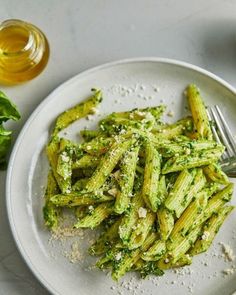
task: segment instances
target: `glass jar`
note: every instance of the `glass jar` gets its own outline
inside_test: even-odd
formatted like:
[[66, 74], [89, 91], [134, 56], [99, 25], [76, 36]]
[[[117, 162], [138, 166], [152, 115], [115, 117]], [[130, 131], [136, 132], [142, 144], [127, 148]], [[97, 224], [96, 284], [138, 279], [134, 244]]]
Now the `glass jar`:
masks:
[[13, 20], [7, 20], [1, 23], [0, 28], [0, 83], [5, 84], [16, 84], [28, 81], [40, 74], [47, 64], [49, 56], [49, 47], [48, 42], [45, 36], [38, 28], [31, 24], [20, 20], [11, 19]]

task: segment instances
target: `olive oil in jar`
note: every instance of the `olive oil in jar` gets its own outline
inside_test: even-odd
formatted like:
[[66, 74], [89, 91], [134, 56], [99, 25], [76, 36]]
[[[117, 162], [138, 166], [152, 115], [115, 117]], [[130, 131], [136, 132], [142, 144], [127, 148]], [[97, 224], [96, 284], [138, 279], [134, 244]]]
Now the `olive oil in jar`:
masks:
[[0, 26], [0, 84], [16, 84], [28, 81], [40, 74], [47, 64], [49, 56], [49, 47], [48, 42], [45, 36], [38, 28], [31, 24], [20, 20], [6, 20]]

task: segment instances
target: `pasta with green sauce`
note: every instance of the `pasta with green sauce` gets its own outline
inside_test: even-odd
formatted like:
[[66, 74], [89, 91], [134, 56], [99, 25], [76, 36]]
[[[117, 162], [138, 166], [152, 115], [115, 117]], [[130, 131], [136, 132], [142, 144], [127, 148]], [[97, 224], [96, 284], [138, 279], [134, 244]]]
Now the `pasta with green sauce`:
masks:
[[186, 90], [187, 98], [192, 115], [182, 119], [173, 124], [166, 124], [160, 120], [165, 110], [164, 105], [109, 114], [99, 122], [97, 130], [82, 130], [81, 135], [85, 141], [76, 143], [60, 136], [60, 132], [75, 121], [93, 113], [102, 100], [102, 94], [100, 90], [93, 89], [93, 94], [85, 101], [67, 110], [58, 117], [46, 150], [50, 167], [43, 211], [45, 224], [51, 231], [57, 227], [64, 208], [71, 210], [77, 220], [74, 225], [75, 228], [98, 228], [102, 233], [89, 250], [89, 255], [98, 256], [97, 267], [110, 269], [114, 280], [119, 280], [127, 271], [138, 271], [143, 278], [149, 275], [163, 275], [165, 270], [191, 264], [192, 257], [207, 250], [211, 245], [220, 227], [234, 207], [228, 204], [233, 194], [233, 185], [220, 167], [220, 159], [225, 147], [214, 141], [203, 100], [198, 88], [194, 85], [189, 85]]

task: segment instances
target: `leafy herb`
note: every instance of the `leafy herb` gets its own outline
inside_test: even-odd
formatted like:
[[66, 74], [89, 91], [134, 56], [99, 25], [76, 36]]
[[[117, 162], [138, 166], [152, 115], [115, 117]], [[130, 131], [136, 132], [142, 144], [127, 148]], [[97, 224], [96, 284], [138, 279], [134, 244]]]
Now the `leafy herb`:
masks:
[[0, 170], [2, 170], [6, 168], [6, 156], [10, 147], [11, 143], [11, 131], [6, 130], [3, 125], [3, 123], [11, 119], [12, 120], [16, 121], [20, 119], [20, 115], [16, 107], [5, 94], [1, 91], [0, 92]]
[[142, 268], [140, 272], [142, 278], [146, 278], [148, 275], [152, 275], [161, 276], [165, 273], [160, 269], [158, 268], [156, 262], [152, 261], [150, 261], [146, 263]]

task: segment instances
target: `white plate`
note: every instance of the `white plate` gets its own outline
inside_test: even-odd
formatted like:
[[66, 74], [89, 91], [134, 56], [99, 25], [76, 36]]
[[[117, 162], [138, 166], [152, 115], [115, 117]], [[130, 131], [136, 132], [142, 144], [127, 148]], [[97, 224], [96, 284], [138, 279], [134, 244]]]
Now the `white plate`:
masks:
[[[34, 112], [25, 125], [16, 143], [10, 159], [7, 180], [7, 207], [10, 224], [18, 248], [29, 267], [44, 286], [51, 292], [55, 294], [120, 294], [154, 294], [187, 294], [192, 291], [196, 294], [210, 294], [214, 295], [231, 294], [236, 288], [236, 275], [223, 276], [222, 271], [231, 267], [234, 263], [225, 262], [223, 257], [217, 255], [221, 253], [219, 241], [229, 244], [236, 254], [235, 226], [236, 213], [231, 214], [223, 226], [208, 254], [194, 258], [192, 266], [185, 269], [184, 274], [177, 274], [172, 271], [167, 272], [165, 276], [155, 280], [140, 281], [134, 274], [127, 275], [124, 280], [123, 286], [114, 282], [102, 272], [94, 270], [86, 271], [78, 264], [71, 264], [62, 254], [63, 247], [59, 241], [54, 243], [54, 248], [48, 243], [49, 235], [43, 224], [42, 213], [43, 197], [43, 188], [45, 184], [48, 166], [44, 152], [44, 147], [49, 137], [49, 130], [58, 114], [87, 97], [90, 93], [91, 87], [98, 87], [103, 89], [104, 97], [101, 108], [101, 114], [158, 104], [163, 100], [169, 110], [175, 111], [175, 116], [172, 120], [183, 116], [185, 100], [183, 96], [183, 90], [188, 84], [193, 82], [198, 85], [207, 104], [219, 104], [236, 134], [234, 123], [236, 111], [235, 89], [221, 79], [210, 73], [195, 66], [171, 60], [155, 58], [142, 58], [115, 62], [100, 66], [80, 74], [63, 84], [49, 95]], [[79, 129], [85, 126], [94, 127], [99, 117], [94, 121], [81, 120], [68, 128], [68, 136], [75, 139]], [[128, 282], [133, 277], [133, 284]]]

